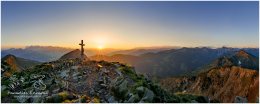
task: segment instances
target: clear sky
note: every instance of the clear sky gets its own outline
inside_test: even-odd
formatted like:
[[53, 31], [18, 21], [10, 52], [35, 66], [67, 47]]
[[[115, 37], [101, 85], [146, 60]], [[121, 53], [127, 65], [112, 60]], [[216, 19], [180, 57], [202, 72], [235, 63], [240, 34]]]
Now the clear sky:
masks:
[[92, 2], [88, 1], [74, 2], [55, 2], [51, 1], [39, 2], [4, 2], [1, 3], [1, 41], [2, 47], [16, 47], [32, 45], [74, 47], [79, 47], [78, 44], [82, 39], [86, 42], [86, 46], [90, 48], [96, 47], [115, 48], [128, 48], [152, 46], [184, 46], [188, 47], [205, 46], [210, 46], [219, 47], [223, 46], [240, 47], [258, 47], [259, 37], [258, 2], [229, 2], [225, 1], [211, 2], [181, 2], [175, 1], [169, 2], [125, 2]]

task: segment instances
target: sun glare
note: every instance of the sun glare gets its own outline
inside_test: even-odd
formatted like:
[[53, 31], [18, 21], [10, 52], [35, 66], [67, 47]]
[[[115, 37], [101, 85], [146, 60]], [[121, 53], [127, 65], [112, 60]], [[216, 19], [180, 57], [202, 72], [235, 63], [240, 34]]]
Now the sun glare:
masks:
[[100, 50], [102, 50], [104, 47], [101, 45], [100, 44], [97, 48]]

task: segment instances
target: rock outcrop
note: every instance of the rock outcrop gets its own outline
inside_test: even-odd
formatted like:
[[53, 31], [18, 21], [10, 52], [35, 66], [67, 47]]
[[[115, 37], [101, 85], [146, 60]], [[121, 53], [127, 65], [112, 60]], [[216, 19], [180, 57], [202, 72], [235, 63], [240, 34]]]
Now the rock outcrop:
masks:
[[210, 68], [202, 71], [195, 76], [187, 76], [171, 78], [167, 78], [162, 80], [161, 81], [162, 86], [167, 89], [173, 93], [187, 93], [200, 95], [207, 96], [214, 102], [216, 101], [228, 103], [241, 101], [242, 102], [257, 102], [259, 95], [259, 85], [258, 64], [255, 62], [258, 62], [257, 58], [254, 57], [247, 53], [243, 51], [239, 51], [233, 55], [221, 57], [205, 68]]
[[38, 64], [40, 64], [40, 62], [35, 61], [22, 58], [17, 57], [13, 55], [9, 54], [10, 55], [7, 55], [1, 59], [2, 63], [1, 61], [1, 68], [2, 68], [1, 70], [2, 76], [11, 76], [13, 73], [22, 71], [26, 69], [27, 68], [34, 66]]
[[[60, 60], [71, 59], [78, 59], [76, 58], [81, 59], [81, 51], [79, 49], [75, 49], [77, 50], [74, 50], [70, 52], [67, 53], [60, 58]], [[83, 58], [83, 59], [88, 60], [88, 58], [84, 53]]]
[[162, 86], [170, 91], [175, 93], [178, 92], [185, 93], [189, 93], [207, 96], [211, 99], [213, 100], [217, 100], [221, 102], [235, 102], [236, 96], [240, 96], [245, 98], [250, 102], [256, 102], [258, 97], [259, 97], [259, 76], [257, 71], [249, 69], [245, 69], [240, 67], [233, 66], [231, 67], [224, 67], [220, 68], [212, 69], [207, 72], [202, 73], [195, 77], [187, 77], [171, 78], [163, 79], [161, 82]]

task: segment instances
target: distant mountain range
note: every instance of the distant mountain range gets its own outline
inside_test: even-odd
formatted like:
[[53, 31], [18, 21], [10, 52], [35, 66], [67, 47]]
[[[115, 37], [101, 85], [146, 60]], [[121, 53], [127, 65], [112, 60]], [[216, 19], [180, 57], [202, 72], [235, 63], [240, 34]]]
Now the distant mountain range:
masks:
[[[90, 59], [97, 60], [104, 60], [112, 62], [117, 62], [126, 63], [135, 67], [138, 73], [145, 73], [161, 77], [167, 77], [180, 75], [198, 70], [202, 67], [210, 63], [220, 56], [236, 52], [241, 48], [229, 48], [225, 47], [221, 48], [209, 48], [205, 47], [195, 48], [163, 47], [142, 47], [138, 48], [126, 50], [106, 49], [102, 50], [92, 49], [85, 49], [85, 53]], [[14, 49], [2, 50], [1, 55], [3, 57], [9, 54], [13, 54], [15, 56], [27, 59], [34, 60], [41, 62], [47, 62], [59, 59], [62, 55], [76, 49], [64, 48], [60, 47], [34, 46], [30, 46], [23, 49]], [[256, 57], [260, 54], [258, 48], [244, 48], [242, 49]]]
[[27, 59], [34, 60], [42, 62], [45, 62], [58, 59], [59, 58], [64, 54], [74, 49], [60, 47], [44, 46], [29, 46], [23, 49], [21, 48], [15, 49], [17, 48], [6, 49], [8, 50], [2, 50], [1, 53], [1, 57], [3, 57], [9, 54], [15, 55], [15, 56]]
[[[59, 47], [51, 46], [28, 46], [24, 48], [14, 48], [1, 50], [1, 58], [9, 54], [12, 54], [18, 57], [34, 60], [42, 62], [47, 62], [57, 60], [62, 56], [62, 55], [76, 49], [70, 48]], [[175, 48], [179, 48], [177, 47], [142, 47], [140, 48], [131, 49], [127, 50], [121, 50], [117, 49], [107, 48], [101, 50], [92, 48], [87, 48], [85, 49], [85, 53], [87, 56], [91, 56], [99, 54], [103, 55], [107, 55], [124, 54], [135, 55], [139, 55], [150, 52], [157, 52], [165, 50]]]
[[[148, 74], [157, 76], [161, 77], [178, 76], [183, 74], [186, 73], [198, 70], [201, 67], [210, 63], [221, 56], [231, 54], [241, 49], [237, 48], [225, 48], [227, 47], [213, 49], [211, 48], [201, 47], [203, 48], [188, 48], [174, 49], [162, 51], [155, 53], [148, 53], [137, 56], [121, 54], [117, 54], [110, 56], [102, 55], [98, 55], [90, 57], [91, 59], [96, 60], [103, 60], [113, 62], [118, 62], [125, 63], [135, 66], [138, 73], [148, 73]], [[254, 57], [258, 57], [259, 52], [258, 48], [245, 48], [242, 50], [244, 50], [249, 53]]]
[[[47, 62], [57, 60], [62, 56], [62, 55], [76, 49], [70, 48], [59, 47], [51, 46], [27, 46], [29, 47], [21, 48], [13, 48], [9, 49], [1, 50], [1, 58], [9, 54], [12, 54], [18, 57], [34, 60], [42, 62]], [[111, 52], [118, 51], [117, 49], [104, 49], [101, 51], [97, 49], [85, 49], [85, 54], [89, 56], [91, 56], [97, 54], [107, 54]]]
[[178, 49], [182, 47], [172, 46], [162, 46], [160, 47], [142, 47], [126, 50], [121, 50], [113, 52], [112, 52], [106, 55], [112, 56], [110, 55], [114, 55], [119, 54], [132, 55], [137, 56], [148, 53], [156, 53], [162, 51], [173, 49]]

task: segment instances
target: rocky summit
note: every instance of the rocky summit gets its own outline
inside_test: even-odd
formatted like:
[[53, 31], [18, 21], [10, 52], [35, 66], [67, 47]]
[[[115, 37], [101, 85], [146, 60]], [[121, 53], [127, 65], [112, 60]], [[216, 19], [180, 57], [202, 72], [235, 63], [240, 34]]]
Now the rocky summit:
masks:
[[[72, 59], [81, 58], [81, 51], [78, 49], [76, 49], [64, 55], [59, 59], [61, 60], [68, 59]], [[84, 54], [82, 58], [86, 60], [88, 60], [88, 57]]]
[[136, 74], [136, 73], [133, 67], [115, 62], [95, 61], [83, 61], [79, 59], [65, 59], [45, 63], [29, 68], [21, 72], [14, 73], [10, 78], [2, 76], [2, 85], [1, 94], [2, 102], [6, 102], [13, 103], [17, 102], [26, 103], [59, 103], [63, 102], [68, 103], [72, 102], [75, 103], [95, 103], [99, 102], [104, 103], [119, 103], [147, 102], [207, 102], [206, 98], [202, 96], [197, 96], [185, 94], [186, 95], [178, 95], [170, 94], [163, 90], [159, 85], [143, 75]]

